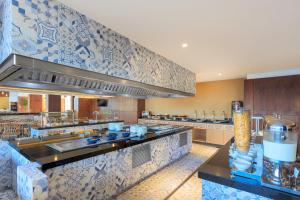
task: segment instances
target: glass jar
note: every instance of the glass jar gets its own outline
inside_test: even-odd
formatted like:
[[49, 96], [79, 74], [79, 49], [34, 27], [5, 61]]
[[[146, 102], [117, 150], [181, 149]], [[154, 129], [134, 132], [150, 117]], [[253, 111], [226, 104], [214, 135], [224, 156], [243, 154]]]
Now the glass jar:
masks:
[[239, 152], [248, 152], [250, 147], [251, 130], [250, 111], [241, 109], [237, 111], [234, 111], [233, 115], [234, 129], [234, 134], [236, 147]]

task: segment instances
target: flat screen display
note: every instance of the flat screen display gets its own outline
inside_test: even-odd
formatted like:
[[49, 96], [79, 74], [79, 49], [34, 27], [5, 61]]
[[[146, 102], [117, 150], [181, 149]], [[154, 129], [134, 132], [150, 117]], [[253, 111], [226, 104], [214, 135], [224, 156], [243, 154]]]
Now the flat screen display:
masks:
[[106, 99], [98, 99], [97, 101], [98, 107], [107, 107], [108, 105], [108, 100]]

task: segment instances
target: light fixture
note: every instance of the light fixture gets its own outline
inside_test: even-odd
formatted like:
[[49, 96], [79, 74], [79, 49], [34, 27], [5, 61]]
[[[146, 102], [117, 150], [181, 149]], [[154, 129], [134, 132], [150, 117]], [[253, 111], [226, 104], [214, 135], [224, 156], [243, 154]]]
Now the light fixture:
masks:
[[182, 46], [182, 48], [187, 48], [188, 46], [188, 44], [187, 43], [183, 43]]
[[222, 73], [218, 73], [218, 76], [222, 76], [223, 74]]

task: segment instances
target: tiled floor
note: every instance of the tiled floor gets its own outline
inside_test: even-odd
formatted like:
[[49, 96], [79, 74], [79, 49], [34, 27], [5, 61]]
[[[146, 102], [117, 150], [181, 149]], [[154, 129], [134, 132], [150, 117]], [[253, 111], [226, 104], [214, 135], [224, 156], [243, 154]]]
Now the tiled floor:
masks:
[[201, 200], [201, 189], [202, 191], [201, 179], [198, 178], [198, 174], [196, 172], [192, 177], [179, 188], [168, 200]]
[[[192, 151], [186, 156], [148, 178], [139, 184], [118, 196], [117, 199], [120, 200], [141, 200], [139, 199], [148, 200], [155, 200], [164, 199], [170, 195], [173, 192], [196, 171], [199, 166], [206, 160], [216, 152], [217, 148], [198, 144], [193, 144]], [[199, 179], [195, 175], [190, 179], [173, 194], [169, 199], [197, 199], [201, 198], [201, 183]]]

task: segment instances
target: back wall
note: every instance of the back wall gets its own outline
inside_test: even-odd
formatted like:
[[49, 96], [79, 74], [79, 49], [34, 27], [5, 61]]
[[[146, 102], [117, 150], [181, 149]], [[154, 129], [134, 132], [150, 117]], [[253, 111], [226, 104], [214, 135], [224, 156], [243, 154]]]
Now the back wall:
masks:
[[231, 80], [218, 81], [206, 82], [200, 82], [196, 84], [196, 96], [192, 97], [173, 99], [155, 98], [146, 100], [146, 110], [150, 111], [154, 114], [162, 114], [183, 115], [187, 115], [194, 118], [194, 111], [197, 110], [198, 112], [198, 116], [202, 116], [202, 111], [205, 110], [207, 117], [210, 117], [213, 110], [216, 112], [216, 116], [222, 116], [222, 111], [225, 111], [230, 118], [231, 108], [231, 101], [236, 100], [243, 100], [244, 96], [244, 79], [233, 79]]

